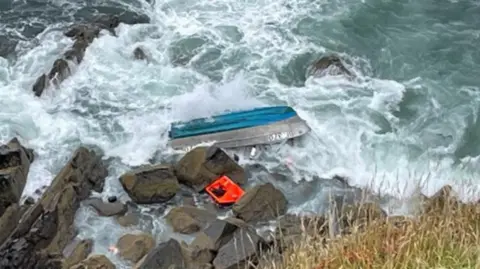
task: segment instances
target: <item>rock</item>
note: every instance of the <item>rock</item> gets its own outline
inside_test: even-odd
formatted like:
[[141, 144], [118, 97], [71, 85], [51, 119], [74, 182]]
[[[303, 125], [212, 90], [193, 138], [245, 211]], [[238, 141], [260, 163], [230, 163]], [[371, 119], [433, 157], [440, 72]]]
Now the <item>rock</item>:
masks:
[[342, 62], [340, 58], [340, 57], [332, 55], [328, 56], [326, 56], [321, 58], [312, 65], [314, 74], [321, 75], [321, 76], [329, 74], [330, 75], [346, 75], [350, 77], [354, 76], [353, 75], [345, 66]]
[[183, 251], [179, 242], [173, 239], [171, 239], [166, 242], [161, 243], [158, 245], [147, 254], [141, 263], [136, 265], [137, 269], [186, 269], [186, 261], [183, 255]]
[[250, 263], [257, 264], [259, 255], [265, 243], [263, 239], [257, 234], [253, 228], [249, 227], [245, 228], [240, 228], [235, 230], [231, 239], [219, 249], [217, 254], [213, 262], [214, 269], [224, 269], [247, 268]]
[[241, 219], [247, 222], [266, 221], [272, 220], [286, 213], [287, 207], [287, 202], [286, 198], [282, 192], [274, 187], [270, 182], [262, 185], [258, 185], [247, 191], [245, 193], [232, 207], [232, 211], [236, 217]]
[[125, 227], [137, 225], [139, 222], [139, 217], [140, 219], [139, 213], [135, 212], [133, 212], [129, 210], [128, 212], [123, 215], [119, 216], [116, 217], [117, 221], [121, 226]]
[[139, 60], [143, 60], [147, 59], [147, 57], [144, 51], [139, 47], [138, 47], [133, 51], [134, 57], [135, 59]]
[[18, 204], [25, 186], [28, 175], [31, 162], [33, 159], [33, 155], [29, 149], [27, 149], [21, 145], [17, 138], [13, 138], [6, 144], [0, 146], [0, 216], [4, 214], [5, 210], [12, 204]]
[[120, 256], [129, 261], [136, 263], [146, 255], [155, 245], [155, 241], [152, 236], [144, 233], [140, 234], [127, 234], [121, 237], [118, 241], [116, 245], [119, 251]]
[[175, 166], [175, 172], [179, 181], [184, 184], [191, 187], [197, 191], [201, 191], [209, 184], [220, 176], [225, 175], [229, 177], [233, 181], [238, 184], [245, 184], [247, 180], [243, 168], [240, 166], [222, 150], [213, 146], [211, 147], [197, 147], [185, 154]]
[[286, 247], [294, 245], [299, 242], [306, 237], [319, 237], [323, 236], [327, 234], [329, 226], [326, 218], [322, 216], [301, 216], [289, 214], [279, 217], [278, 222], [274, 234], [275, 245], [279, 247], [279, 251], [281, 251]]
[[222, 246], [232, 238], [234, 232], [239, 228], [245, 228], [249, 226], [242, 221], [237, 219], [232, 218], [228, 218], [223, 220], [217, 219], [208, 225], [204, 230], [205, 231], [200, 232], [192, 242], [190, 246], [196, 248], [203, 249], [207, 249], [215, 252], [219, 250]]
[[69, 268], [72, 266], [77, 264], [86, 259], [91, 254], [93, 246], [94, 243], [92, 239], [83, 239], [85, 240], [74, 241], [64, 249], [63, 254], [66, 258], [64, 262], [64, 264], [65, 268]]
[[107, 200], [109, 203], [113, 203], [117, 202], [117, 197], [115, 196], [109, 196]]
[[379, 204], [370, 202], [368, 203], [357, 203], [344, 206], [342, 210], [339, 218], [340, 232], [343, 233], [347, 232], [353, 228], [361, 228], [365, 225], [379, 219], [385, 219], [387, 215], [386, 214]]
[[0, 216], [0, 245], [3, 245], [2, 244], [5, 240], [15, 228], [20, 217], [21, 217], [20, 212], [20, 208], [17, 203], [13, 204], [12, 204], [7, 208], [2, 216]]
[[126, 213], [127, 210], [127, 206], [119, 201], [108, 203], [103, 202], [102, 199], [98, 198], [91, 198], [87, 200], [86, 200], [85, 204], [93, 207], [97, 212], [100, 216], [109, 216], [120, 215]]
[[173, 167], [166, 165], [156, 165], [152, 166], [147, 166], [128, 172], [120, 177], [120, 181], [124, 189], [133, 201], [139, 204], [148, 204], [165, 202], [173, 198], [180, 189], [180, 186], [174, 173]]
[[47, 75], [45, 74], [41, 74], [36, 80], [34, 84], [32, 89], [35, 95], [35, 96], [39, 97], [48, 86], [49, 82], [48, 84]]
[[216, 218], [216, 214], [213, 213], [204, 209], [197, 208], [193, 206], [182, 206], [171, 209], [166, 216], [167, 221], [173, 228], [174, 232], [178, 232], [184, 234], [189, 234], [197, 232], [206, 227], [208, 223], [213, 222]]
[[115, 265], [104, 255], [92, 255], [78, 264], [70, 268], [73, 269], [116, 269]]
[[182, 243], [181, 245], [183, 253], [183, 256], [185, 259], [187, 266], [188, 269], [194, 269], [207, 268], [213, 266], [209, 263], [213, 262], [214, 256], [213, 252], [207, 249], [203, 249], [198, 247], [190, 247], [183, 242]]
[[0, 35], [0, 57], [6, 58], [15, 52], [16, 47], [18, 43], [18, 41], [14, 40], [8, 36]]
[[92, 190], [102, 192], [104, 181], [108, 173], [99, 156], [83, 147], [79, 147], [74, 153], [71, 159], [53, 180], [51, 184], [36, 204], [30, 207], [21, 218], [14, 230], [0, 247], [0, 268], [20, 268], [25, 269], [48, 268], [61, 268], [62, 252], [75, 235], [74, 222], [75, 214], [80, 205], [80, 202], [89, 196]]
[[453, 195], [453, 190], [451, 186], [447, 185], [438, 190], [433, 196], [428, 198], [426, 197], [423, 198], [423, 208], [425, 213], [433, 213], [437, 212], [438, 214], [442, 214], [444, 210], [447, 211], [452, 208], [452, 206], [459, 203], [458, 199]]

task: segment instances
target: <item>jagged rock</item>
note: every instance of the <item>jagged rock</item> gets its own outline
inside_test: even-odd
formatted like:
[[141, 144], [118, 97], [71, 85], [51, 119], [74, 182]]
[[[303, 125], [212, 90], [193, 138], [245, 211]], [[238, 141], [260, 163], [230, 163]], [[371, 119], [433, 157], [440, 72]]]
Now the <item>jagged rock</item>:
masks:
[[146, 166], [126, 173], [120, 177], [120, 181], [124, 189], [133, 201], [139, 204], [147, 204], [165, 202], [173, 198], [180, 189], [180, 186], [175, 175], [172, 167], [168, 165], [156, 165], [152, 166]]
[[185, 154], [175, 166], [175, 170], [178, 180], [182, 183], [193, 188], [197, 191], [201, 191], [209, 184], [220, 176], [222, 175], [226, 175], [231, 179], [238, 184], [245, 184], [247, 180], [243, 168], [228, 156], [224, 151], [217, 147], [211, 146], [213, 147], [197, 147]]
[[127, 212], [127, 205], [122, 203], [119, 201], [117, 201], [109, 203], [104, 202], [101, 198], [91, 198], [87, 200], [86, 199], [85, 204], [91, 206], [96, 210], [99, 215], [104, 216], [110, 216], [119, 215], [123, 214]]
[[139, 60], [143, 60], [147, 59], [147, 57], [144, 51], [139, 47], [137, 47], [133, 52], [135, 59]]
[[35, 95], [35, 96], [40, 97], [43, 92], [46, 87], [47, 89], [48, 84], [47, 75], [45, 74], [41, 74], [36, 80], [34, 84], [32, 89]]
[[329, 74], [330, 75], [346, 75], [350, 77], [354, 76], [353, 75], [345, 66], [342, 62], [342, 61], [339, 56], [329, 55], [331, 56], [326, 56], [321, 58], [313, 64], [312, 69], [313, 67], [313, 73], [321, 76]]
[[184, 234], [189, 234], [197, 232], [206, 227], [209, 223], [214, 221], [216, 218], [216, 214], [204, 209], [197, 208], [193, 206], [180, 206], [170, 210], [166, 217], [167, 222], [173, 227], [174, 232], [178, 232]]
[[85, 240], [74, 241], [63, 250], [63, 254], [66, 258], [64, 262], [64, 267], [66, 268], [70, 268], [70, 267], [79, 263], [86, 259], [91, 254], [93, 246], [93, 242], [94, 243], [92, 239], [83, 239]]
[[328, 228], [329, 228], [327, 220], [324, 216], [301, 216], [288, 214], [278, 218], [277, 226], [274, 233], [274, 239], [275, 245], [280, 252], [286, 247], [294, 245], [299, 242], [307, 236], [318, 237], [328, 234]]
[[63, 59], [57, 59], [53, 64], [53, 65], [48, 75], [48, 79], [51, 80], [49, 81], [54, 80], [55, 85], [59, 85], [65, 78], [71, 74], [71, 70], [69, 66], [67, 61]]
[[115, 265], [104, 255], [92, 255], [78, 264], [70, 268], [73, 269], [116, 269]]
[[173, 239], [171, 239], [166, 242], [161, 243], [153, 249], [136, 265], [135, 269], [185, 269], [187, 265], [185, 258], [183, 255], [183, 251], [179, 242]]
[[13, 138], [6, 144], [0, 146], [0, 217], [9, 206], [16, 203], [18, 204], [25, 186], [29, 171], [30, 165], [33, 160], [33, 152], [21, 145], [17, 138]]
[[62, 267], [62, 252], [66, 245], [70, 242], [76, 233], [73, 226], [76, 210], [80, 207], [80, 202], [90, 195], [91, 190], [102, 192], [104, 181], [108, 173], [99, 156], [83, 147], [79, 147], [74, 153], [70, 160], [54, 179], [39, 201], [24, 213], [15, 229], [0, 247], [0, 268], [12, 268], [33, 269], [46, 268], [53, 269]]
[[120, 256], [129, 261], [136, 263], [146, 255], [155, 245], [155, 241], [152, 236], [148, 234], [143, 233], [141, 234], [127, 234], [121, 237], [118, 241], [116, 245], [119, 251]]
[[258, 262], [259, 254], [264, 248], [265, 242], [256, 232], [252, 227], [243, 227], [235, 230], [231, 239], [219, 249], [217, 254], [213, 262], [214, 269], [224, 269], [247, 268], [250, 263], [255, 264]]
[[258, 185], [246, 191], [244, 195], [233, 205], [232, 210], [235, 216], [247, 222], [266, 221], [272, 220], [286, 213], [287, 207], [287, 201], [285, 196], [281, 191], [277, 189], [270, 182], [262, 185]]
[[211, 223], [201, 232], [200, 232], [192, 242], [190, 246], [200, 249], [207, 249], [214, 252], [218, 251], [222, 246], [232, 238], [234, 232], [239, 228], [245, 228], [249, 226], [241, 220], [233, 218], [228, 218], [223, 220], [217, 219]]
[[20, 207], [15, 203], [13, 204], [12, 204], [7, 208], [2, 216], [0, 216], [0, 246], [14, 229], [17, 225], [17, 223], [21, 215], [20, 214]]

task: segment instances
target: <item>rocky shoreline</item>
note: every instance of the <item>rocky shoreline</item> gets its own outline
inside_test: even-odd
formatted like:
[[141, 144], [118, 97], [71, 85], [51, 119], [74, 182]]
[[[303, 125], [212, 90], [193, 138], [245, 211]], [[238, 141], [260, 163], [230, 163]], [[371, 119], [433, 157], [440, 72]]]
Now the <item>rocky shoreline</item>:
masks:
[[[102, 217], [116, 219], [121, 226], [135, 225], [134, 208], [144, 204], [158, 204], [165, 203], [180, 195], [185, 197], [180, 205], [173, 207], [164, 217], [175, 233], [194, 235], [194, 240], [189, 244], [172, 238], [163, 242], [156, 242], [153, 236], [144, 232], [129, 233], [122, 236], [111, 250], [136, 269], [199, 268], [229, 269], [249, 264], [255, 265], [281, 259], [282, 249], [299, 241], [305, 233], [323, 234], [327, 236], [349, 233], [349, 227], [361, 225], [362, 221], [385, 218], [388, 214], [375, 202], [362, 203], [356, 202], [333, 207], [339, 213], [305, 217], [287, 213], [288, 202], [284, 194], [271, 183], [258, 184], [246, 189], [242, 198], [226, 210], [231, 213], [229, 217], [220, 217], [215, 209], [197, 206], [189, 198], [188, 194], [200, 193], [204, 187], [221, 175], [227, 175], [243, 187], [248, 180], [246, 171], [223, 150], [215, 147], [197, 147], [188, 152], [176, 163], [147, 165], [125, 173], [118, 179], [131, 200], [125, 204], [110, 196], [107, 201], [90, 197], [92, 191], [101, 193], [108, 173], [105, 164], [95, 152], [84, 147], [78, 148], [37, 202], [27, 199], [21, 202], [20, 196], [27, 180], [29, 167], [34, 160], [33, 150], [23, 147], [16, 137], [0, 148], [0, 178], [2, 182], [0, 192], [0, 267], [7, 268], [41, 269], [96, 268], [112, 269], [117, 267], [105, 256], [92, 253], [94, 238], [79, 240], [75, 238], [77, 232], [74, 224], [75, 214], [82, 203], [93, 208]], [[266, 236], [258, 233], [255, 227], [272, 221], [277, 222], [274, 233]], [[443, 188], [432, 200], [448, 193], [448, 189]]]

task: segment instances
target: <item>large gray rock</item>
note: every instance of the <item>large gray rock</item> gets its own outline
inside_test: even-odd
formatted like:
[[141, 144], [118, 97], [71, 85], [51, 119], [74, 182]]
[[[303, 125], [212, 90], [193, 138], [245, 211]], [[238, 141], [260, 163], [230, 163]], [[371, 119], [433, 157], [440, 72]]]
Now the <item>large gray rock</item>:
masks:
[[185, 234], [189, 234], [197, 232], [206, 227], [209, 223], [213, 222], [216, 218], [216, 214], [204, 209], [199, 208], [192, 206], [180, 206], [170, 210], [166, 217], [167, 222], [173, 227], [174, 232], [177, 232]]
[[160, 165], [145, 166], [126, 173], [120, 177], [120, 181], [124, 189], [133, 201], [139, 204], [148, 204], [165, 202], [173, 198], [180, 189], [180, 186], [174, 173], [173, 167], [169, 165]]
[[201, 191], [209, 184], [220, 176], [222, 175], [226, 175], [231, 179], [238, 184], [245, 184], [247, 180], [243, 168], [227, 155], [224, 151], [217, 147], [211, 146], [213, 147], [197, 147], [185, 154], [175, 166], [175, 170], [178, 180], [182, 183], [193, 188], [197, 191]]
[[166, 242], [161, 243], [153, 249], [136, 265], [135, 269], [186, 269], [187, 264], [184, 256], [182, 248], [179, 242], [173, 239], [171, 239]]
[[270, 183], [265, 183], [267, 184], [258, 185], [246, 191], [244, 195], [232, 206], [232, 211], [236, 217], [248, 222], [267, 221], [275, 219], [280, 216], [285, 214], [287, 209], [287, 201], [285, 196], [281, 191], [277, 189]]

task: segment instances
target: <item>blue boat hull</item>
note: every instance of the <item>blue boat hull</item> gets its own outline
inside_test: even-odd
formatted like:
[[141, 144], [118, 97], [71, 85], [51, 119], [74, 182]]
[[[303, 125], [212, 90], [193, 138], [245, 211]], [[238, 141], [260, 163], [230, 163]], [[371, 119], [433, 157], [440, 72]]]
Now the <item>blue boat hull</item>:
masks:
[[170, 145], [175, 148], [187, 148], [202, 143], [214, 142], [218, 147], [239, 147], [275, 143], [279, 141], [296, 137], [307, 133], [310, 129], [291, 107], [285, 106], [268, 107], [258, 108], [246, 111], [235, 112], [218, 115], [208, 118], [201, 118], [186, 122], [177, 122], [172, 124], [169, 134], [170, 141]]

